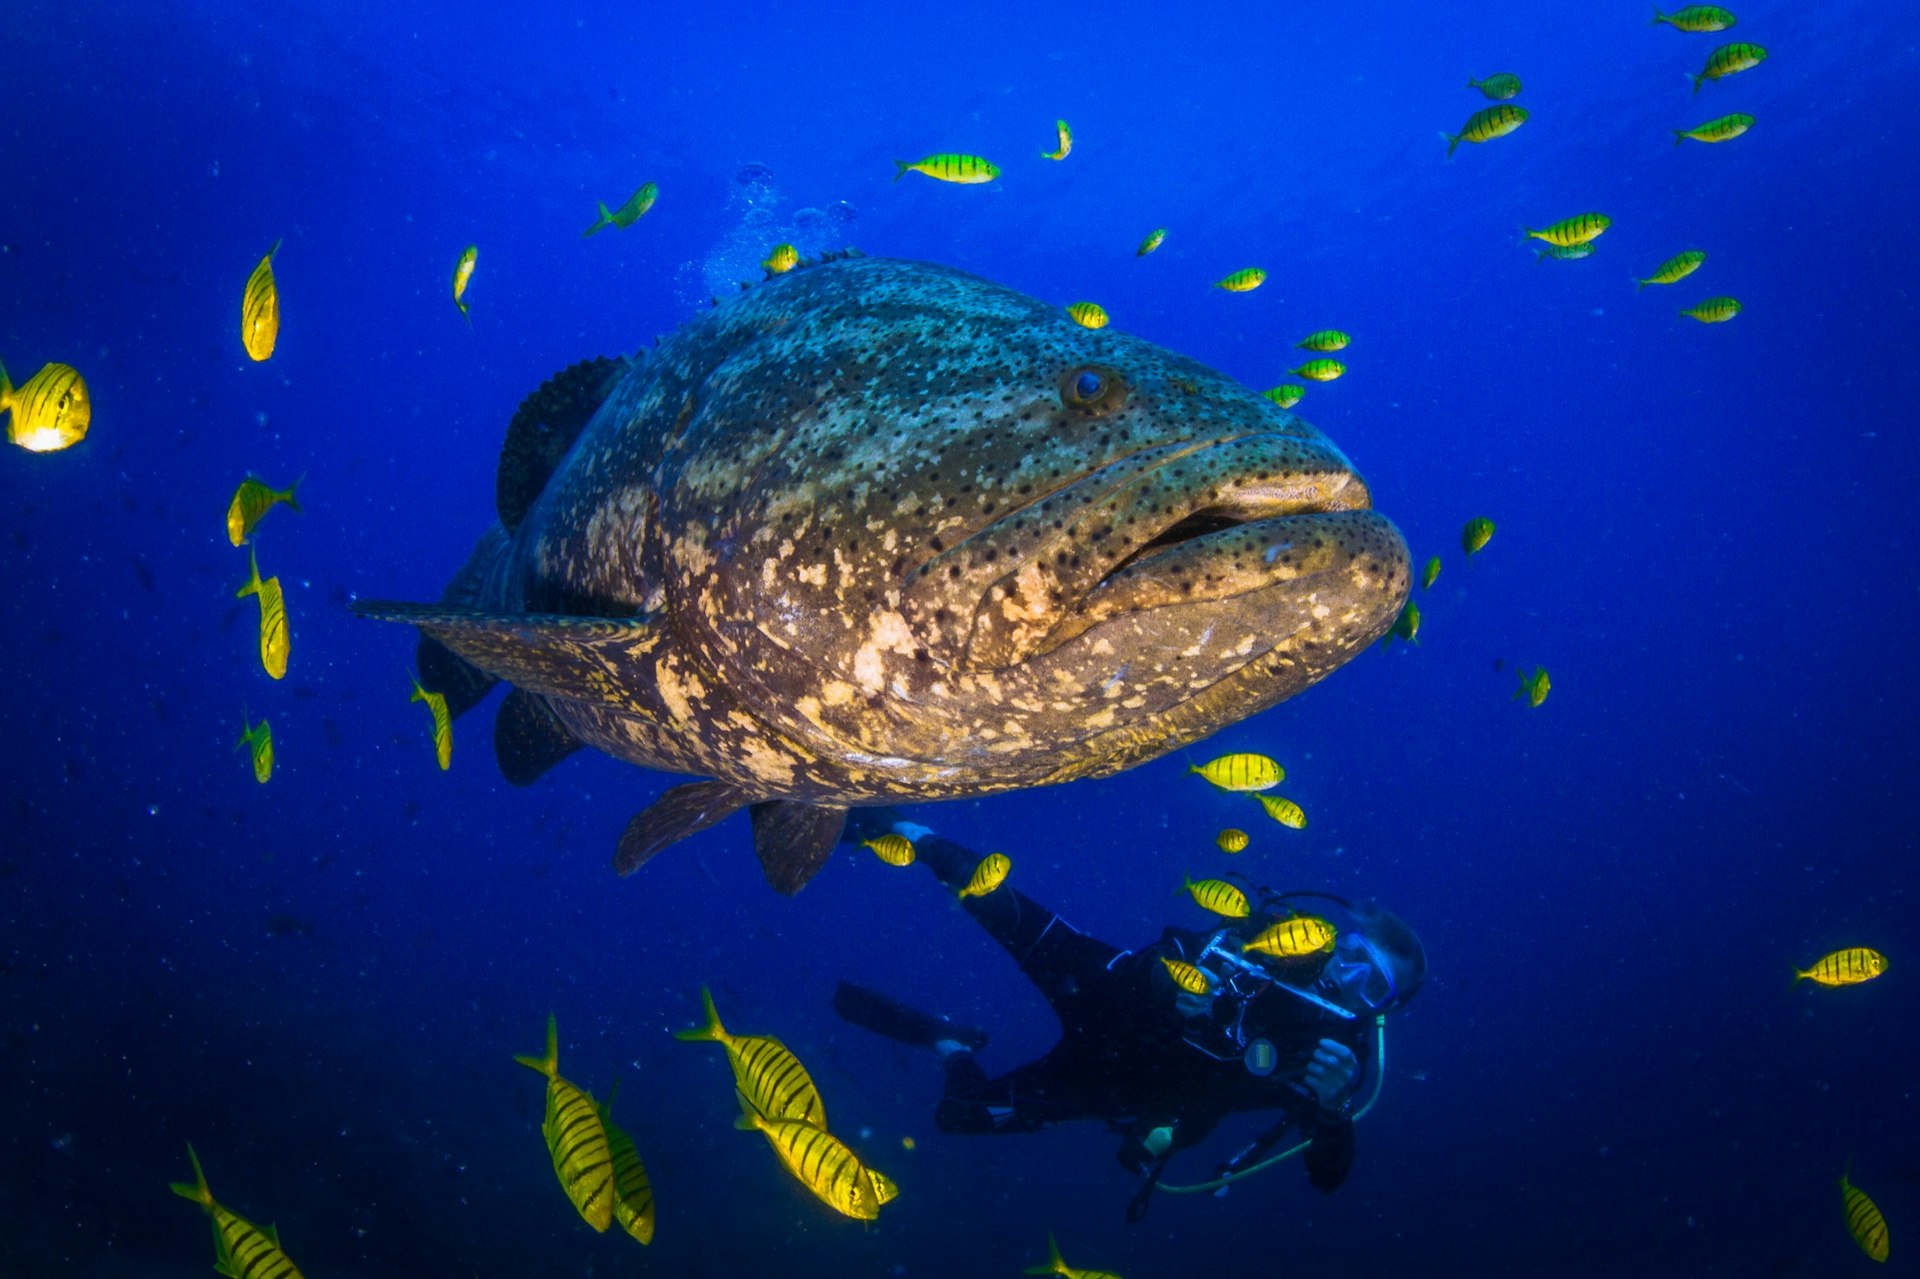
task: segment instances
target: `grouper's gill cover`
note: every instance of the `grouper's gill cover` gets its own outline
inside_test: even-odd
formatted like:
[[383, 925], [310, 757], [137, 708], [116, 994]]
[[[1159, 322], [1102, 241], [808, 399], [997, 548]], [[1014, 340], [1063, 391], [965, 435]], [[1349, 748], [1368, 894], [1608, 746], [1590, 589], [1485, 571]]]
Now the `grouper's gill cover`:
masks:
[[714, 309], [621, 370], [595, 412], [559, 426], [573, 447], [508, 445], [500, 492], [534, 491], [506, 470], [555, 467], [524, 511], [508, 509], [439, 605], [362, 604], [361, 613], [410, 622], [479, 671], [517, 685], [496, 726], [496, 747], [511, 778], [528, 781], [581, 741], [634, 763], [713, 779], [675, 788], [630, 823], [616, 860], [622, 869], [742, 807], [753, 807], [756, 848], [775, 886], [796, 890], [830, 852], [848, 806], [960, 797], [1111, 773], [1177, 748], [1299, 692], [1378, 639], [1401, 608], [1410, 578], [1407, 548], [1340, 451], [1306, 422], [1208, 368], [1117, 331], [1081, 329], [1056, 308], [958, 272], [915, 263], [849, 257], [788, 273]]

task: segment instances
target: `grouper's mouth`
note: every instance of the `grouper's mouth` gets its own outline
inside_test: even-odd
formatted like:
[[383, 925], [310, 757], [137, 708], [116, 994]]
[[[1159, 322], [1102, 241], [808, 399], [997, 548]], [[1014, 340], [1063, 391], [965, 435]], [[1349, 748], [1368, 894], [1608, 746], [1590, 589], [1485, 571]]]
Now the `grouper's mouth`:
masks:
[[1264, 432], [1158, 446], [1115, 460], [1014, 510], [932, 557], [909, 575], [902, 602], [927, 645], [955, 664], [975, 669], [1000, 669], [1049, 652], [1106, 620], [1143, 610], [1227, 600], [1286, 584], [1324, 583], [1357, 553], [1391, 543], [1406, 553], [1391, 525], [1371, 511], [1371, 495], [1343, 455], [1323, 437]]

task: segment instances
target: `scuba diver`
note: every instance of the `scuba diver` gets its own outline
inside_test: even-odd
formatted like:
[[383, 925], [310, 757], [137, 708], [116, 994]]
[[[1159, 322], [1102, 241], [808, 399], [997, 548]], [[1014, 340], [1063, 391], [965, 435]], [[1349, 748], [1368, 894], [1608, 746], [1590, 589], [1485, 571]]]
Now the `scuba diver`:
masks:
[[[1417, 935], [1394, 915], [1320, 894], [1256, 892], [1249, 915], [1196, 931], [1167, 926], [1158, 941], [1138, 951], [1123, 950], [1085, 934], [1009, 885], [960, 903], [1017, 962], [1060, 1019], [1061, 1039], [1044, 1056], [991, 1078], [976, 1059], [987, 1035], [843, 981], [833, 1003], [841, 1018], [882, 1036], [939, 1053], [946, 1084], [934, 1118], [940, 1131], [959, 1134], [1029, 1132], [1058, 1123], [1097, 1119], [1122, 1136], [1119, 1161], [1146, 1179], [1127, 1207], [1127, 1220], [1140, 1221], [1172, 1155], [1203, 1141], [1228, 1114], [1278, 1109], [1282, 1116], [1200, 1185], [1166, 1189], [1225, 1193], [1231, 1182], [1301, 1150], [1310, 1184], [1329, 1194], [1345, 1180], [1353, 1161], [1355, 1102], [1369, 1073], [1377, 1097], [1384, 1052], [1384, 1015], [1407, 1004], [1425, 979], [1426, 957]], [[967, 883], [981, 856], [887, 810], [868, 810], [853, 841], [891, 832], [905, 837], [942, 883], [955, 892]], [[1245, 949], [1245, 944], [1275, 923], [1307, 917], [1341, 919], [1333, 944], [1290, 959]], [[1292, 1131], [1296, 1143], [1279, 1156], [1265, 1156]]]

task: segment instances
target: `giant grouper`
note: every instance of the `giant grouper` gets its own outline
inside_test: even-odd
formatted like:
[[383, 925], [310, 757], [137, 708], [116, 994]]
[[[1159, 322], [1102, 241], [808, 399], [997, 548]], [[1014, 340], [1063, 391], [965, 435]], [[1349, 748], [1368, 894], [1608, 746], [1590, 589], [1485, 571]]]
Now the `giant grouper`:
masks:
[[436, 605], [360, 601], [359, 614], [418, 626], [422, 679], [462, 713], [499, 680], [514, 686], [495, 719], [495, 753], [508, 780], [528, 784], [583, 744], [644, 767], [707, 778], [672, 787], [628, 823], [614, 860], [623, 875], [671, 844], [746, 807], [763, 872], [779, 892], [797, 892], [830, 856], [850, 807], [973, 796], [1114, 773], [1184, 746], [1305, 690], [1384, 634], [1409, 591], [1409, 550], [1346, 458], [1319, 430], [1221, 374], [1134, 336], [1077, 326], [1060, 309], [950, 268], [849, 255], [786, 273], [717, 306], [639, 357], [579, 363], [541, 387], [511, 420], [496, 480], [498, 518]]

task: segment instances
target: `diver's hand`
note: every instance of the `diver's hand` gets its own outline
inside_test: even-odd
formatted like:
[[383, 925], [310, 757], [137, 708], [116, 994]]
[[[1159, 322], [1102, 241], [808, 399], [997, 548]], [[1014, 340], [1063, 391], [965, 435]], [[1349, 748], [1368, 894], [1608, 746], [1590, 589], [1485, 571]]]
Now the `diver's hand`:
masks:
[[1357, 1057], [1347, 1045], [1331, 1039], [1321, 1039], [1306, 1070], [1304, 1084], [1324, 1112], [1337, 1113], [1358, 1086], [1360, 1068]]

